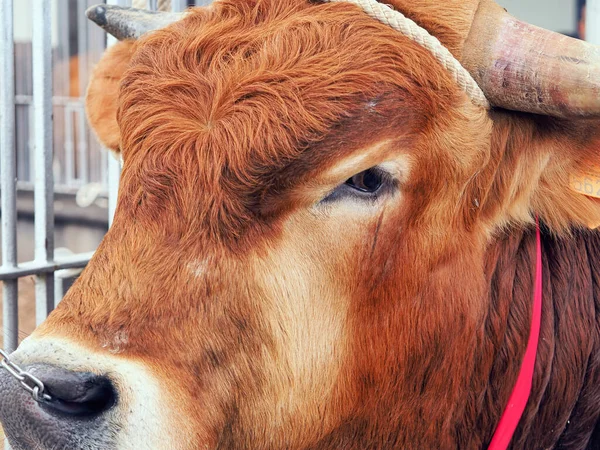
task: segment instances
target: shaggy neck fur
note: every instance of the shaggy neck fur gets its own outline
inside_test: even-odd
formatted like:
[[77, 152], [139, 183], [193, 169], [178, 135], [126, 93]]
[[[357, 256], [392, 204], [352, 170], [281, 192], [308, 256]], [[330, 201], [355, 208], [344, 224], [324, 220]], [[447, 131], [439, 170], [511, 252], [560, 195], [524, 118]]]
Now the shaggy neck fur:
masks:
[[[600, 360], [598, 350], [600, 344], [598, 307], [600, 299], [598, 292], [600, 272], [596, 264], [600, 255], [600, 236], [597, 232], [577, 231], [572, 237], [556, 238], [546, 233], [543, 238], [543, 264], [544, 280], [542, 324], [532, 393], [523, 417], [512, 442], [514, 448], [556, 448], [585, 449], [594, 433], [597, 440], [600, 429], [596, 425], [600, 412], [600, 387], [597, 382], [600, 376]], [[516, 379], [528, 336], [531, 313], [535, 239], [533, 231], [512, 230], [509, 236], [500, 239], [492, 245], [487, 255], [487, 269], [490, 282], [489, 301], [490, 309], [485, 321], [484, 354], [494, 360], [491, 369], [479, 375], [488, 379], [488, 384], [475, 401], [475, 410], [479, 409], [476, 426], [483, 445], [487, 444]]]
[[[491, 244], [486, 255], [486, 275], [489, 285], [487, 296], [482, 301], [487, 303], [487, 313], [478, 332], [478, 343], [474, 346], [475, 366], [469, 377], [470, 385], [464, 390], [461, 404], [452, 411], [447, 411], [448, 420], [441, 424], [431, 420], [434, 415], [421, 408], [418, 403], [410, 406], [421, 413], [421, 420], [410, 429], [404, 428], [405, 418], [396, 415], [399, 405], [376, 406], [342, 424], [321, 440], [308, 448], [317, 450], [350, 449], [419, 449], [431, 444], [440, 449], [474, 449], [487, 447], [516, 380], [529, 333], [533, 291], [533, 279], [535, 260], [535, 233], [533, 229], [523, 230], [514, 229]], [[541, 334], [531, 397], [512, 442], [511, 449], [547, 448], [592, 449], [600, 437], [600, 428], [597, 424], [600, 413], [600, 361], [598, 350], [600, 343], [599, 293], [600, 271], [594, 264], [600, 256], [600, 233], [588, 231], [578, 231], [570, 238], [556, 238], [547, 233], [543, 234], [544, 300]], [[420, 439], [406, 437], [420, 432]]]

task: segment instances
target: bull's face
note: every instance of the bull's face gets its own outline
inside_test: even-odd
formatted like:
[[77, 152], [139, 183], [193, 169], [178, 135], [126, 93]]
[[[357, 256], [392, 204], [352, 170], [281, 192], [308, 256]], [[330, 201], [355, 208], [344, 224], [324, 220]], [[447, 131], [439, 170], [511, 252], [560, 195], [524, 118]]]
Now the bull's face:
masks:
[[[513, 125], [500, 113], [496, 135], [490, 114], [473, 105], [428, 51], [346, 4], [327, 5], [264, 0], [257, 2], [223, 2], [207, 10], [198, 10], [168, 28], [110, 49], [98, 67], [88, 96], [89, 113], [101, 139], [121, 153], [124, 163], [115, 222], [86, 270], [50, 318], [15, 352], [13, 359], [43, 380], [54, 400], [37, 405], [17, 384], [0, 373], [1, 418], [14, 449], [205, 449], [390, 448], [405, 442], [452, 442], [448, 414], [463, 407], [476, 359], [477, 334], [486, 308], [483, 260], [486, 239], [499, 224], [527, 220], [540, 177], [565, 175], [555, 168], [547, 173], [553, 142], [517, 156], [508, 150], [501, 131]], [[536, 204], [560, 225], [579, 219], [574, 212], [560, 211], [558, 199], [581, 203], [589, 216], [592, 206], [563, 189], [553, 197], [550, 191]], [[534, 131], [533, 119], [518, 125]]]

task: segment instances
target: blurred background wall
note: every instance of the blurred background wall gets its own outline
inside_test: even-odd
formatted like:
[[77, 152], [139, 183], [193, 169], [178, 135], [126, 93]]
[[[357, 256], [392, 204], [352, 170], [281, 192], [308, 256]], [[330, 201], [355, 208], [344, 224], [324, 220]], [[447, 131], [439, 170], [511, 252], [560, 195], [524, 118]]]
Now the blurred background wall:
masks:
[[578, 19], [578, 9], [576, 0], [571, 1], [567, 0], [497, 0], [497, 3], [506, 8], [510, 14], [529, 23], [555, 31], [567, 34], [574, 35], [576, 30], [576, 26]]

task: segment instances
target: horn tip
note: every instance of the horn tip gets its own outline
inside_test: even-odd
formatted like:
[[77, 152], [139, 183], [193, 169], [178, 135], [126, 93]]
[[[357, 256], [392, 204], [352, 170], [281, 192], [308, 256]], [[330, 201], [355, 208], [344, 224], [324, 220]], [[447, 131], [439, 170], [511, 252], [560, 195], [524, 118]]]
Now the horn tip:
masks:
[[87, 18], [95, 23], [101, 27], [105, 27], [107, 23], [106, 12], [107, 10], [105, 6], [100, 4], [101, 5], [96, 5], [91, 7], [86, 10], [86, 14]]

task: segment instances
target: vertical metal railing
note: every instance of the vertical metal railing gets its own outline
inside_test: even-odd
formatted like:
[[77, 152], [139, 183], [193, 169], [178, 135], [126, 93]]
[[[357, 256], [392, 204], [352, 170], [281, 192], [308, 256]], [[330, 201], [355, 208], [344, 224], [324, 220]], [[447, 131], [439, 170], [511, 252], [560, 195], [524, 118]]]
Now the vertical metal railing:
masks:
[[65, 163], [64, 176], [65, 183], [68, 185], [73, 186], [76, 178], [75, 169], [75, 156], [74, 133], [73, 117], [74, 113], [72, 105], [66, 105], [64, 109], [64, 132], [65, 136], [64, 143], [64, 159]]
[[[108, 183], [108, 215], [109, 227], [111, 227], [117, 204], [118, 192], [118, 188], [120, 180], [121, 168], [121, 162], [115, 158], [114, 155], [109, 155], [108, 160], [108, 169], [107, 173]], [[131, 6], [131, 0], [107, 0], [106, 4], [111, 4], [124, 7], [127, 6]], [[107, 37], [107, 48], [117, 43], [117, 41], [113, 36], [109, 35]], [[105, 150], [108, 154], [109, 150], [105, 149]]]
[[[52, 49], [51, 26], [51, 3], [46, 1], [33, 1], [33, 22], [32, 48], [33, 70], [33, 98], [35, 141], [34, 155], [35, 163], [35, 179], [34, 200], [35, 222], [35, 261], [46, 262], [52, 262], [54, 258], [54, 246], [53, 173], [52, 169], [53, 153], [52, 114]], [[36, 325], [40, 324], [54, 308], [54, 272], [36, 274], [35, 279], [36, 311]]]
[[[17, 224], [16, 203], [16, 163], [15, 140], [14, 60], [13, 19], [13, 0], [0, 1], [0, 131], [0, 165], [1, 169], [0, 177], [2, 224], [2, 268], [13, 269], [17, 266], [16, 228]], [[10, 352], [18, 346], [18, 279], [3, 281], [3, 347]], [[5, 449], [11, 449], [6, 438], [4, 444]]]
[[[17, 263], [16, 232], [17, 219], [16, 208], [16, 166], [15, 139], [14, 64], [13, 18], [13, 0], [0, 1], [0, 131], [0, 162], [1, 172], [0, 176], [2, 227], [2, 269], [10, 270], [16, 268]], [[3, 281], [3, 347], [9, 351], [14, 350], [18, 343], [18, 300], [17, 279]]]
[[[78, 60], [79, 93], [82, 98], [85, 94], [89, 75], [89, 62], [90, 56], [87, 51], [89, 47], [88, 22], [85, 12], [87, 8], [87, 1], [83, 0], [77, 2], [78, 49], [79, 47]], [[78, 115], [77, 128], [77, 135], [78, 165], [77, 172], [82, 184], [87, 184], [89, 180], [88, 153], [87, 144], [87, 124], [84, 116]]]
[[[0, 135], [0, 188], [2, 216], [2, 267], [12, 268], [17, 264], [16, 239], [16, 156], [13, 150], [15, 141], [14, 130], [15, 119], [14, 98], [14, 52], [13, 29], [13, 0], [0, 1], [0, 130], [4, 130]], [[15, 349], [18, 343], [18, 280], [7, 280], [3, 285], [3, 345], [9, 352]], [[4, 447], [9, 448], [8, 440], [4, 440]]]

